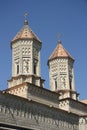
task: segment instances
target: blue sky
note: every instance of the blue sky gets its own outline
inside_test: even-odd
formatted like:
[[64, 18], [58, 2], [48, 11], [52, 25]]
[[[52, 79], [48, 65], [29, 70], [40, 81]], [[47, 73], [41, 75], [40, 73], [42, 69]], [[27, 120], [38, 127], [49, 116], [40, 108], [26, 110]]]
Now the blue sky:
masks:
[[61, 34], [61, 40], [63, 45], [66, 49], [75, 59], [74, 67], [76, 88], [77, 92], [80, 93], [80, 99], [84, 99], [87, 98], [87, 46], [87, 0], [36, 0], [0, 0], [0, 62], [0, 89], [2, 90], [7, 88], [7, 80], [11, 78], [11, 53], [10, 42], [19, 30], [23, 27], [24, 17], [24, 13], [28, 11], [29, 15], [28, 19], [30, 28], [32, 29], [42, 42], [41, 57], [41, 76], [46, 80], [45, 82], [45, 86], [48, 90], [49, 88], [49, 74], [48, 70], [47, 61], [52, 52], [56, 46], [58, 41], [58, 32], [62, 33]]

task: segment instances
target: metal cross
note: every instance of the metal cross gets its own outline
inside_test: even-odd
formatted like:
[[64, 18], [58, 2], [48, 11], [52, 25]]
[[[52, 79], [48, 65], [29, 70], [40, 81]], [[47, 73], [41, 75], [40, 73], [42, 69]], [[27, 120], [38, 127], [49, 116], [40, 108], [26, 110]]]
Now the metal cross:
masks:
[[61, 33], [58, 33], [58, 41], [60, 41]]
[[24, 15], [25, 19], [27, 19], [28, 15], [27, 11]]

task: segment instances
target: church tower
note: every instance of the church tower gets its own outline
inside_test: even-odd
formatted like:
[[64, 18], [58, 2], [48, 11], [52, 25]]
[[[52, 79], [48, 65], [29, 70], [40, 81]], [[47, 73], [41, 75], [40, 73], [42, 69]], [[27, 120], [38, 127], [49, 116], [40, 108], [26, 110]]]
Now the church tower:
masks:
[[74, 60], [72, 57], [66, 50], [62, 45], [60, 40], [59, 39], [57, 47], [55, 49], [48, 60], [49, 72], [50, 86], [50, 90], [53, 91], [57, 92], [60, 96], [59, 97], [60, 99], [67, 98], [71, 98], [76, 100], [77, 99], [77, 95], [75, 87], [74, 74], [74, 70], [73, 66]]
[[28, 21], [26, 17], [25, 19], [23, 28], [17, 33], [17, 34], [13, 39], [11, 42], [12, 54], [12, 77], [9, 81], [8, 79], [8, 88], [21, 84], [25, 82], [27, 82], [31, 83], [40, 87], [43, 87], [44, 80], [42, 78], [41, 80], [40, 71], [40, 51], [42, 44], [40, 40], [39, 39], [30, 28], [28, 24]]

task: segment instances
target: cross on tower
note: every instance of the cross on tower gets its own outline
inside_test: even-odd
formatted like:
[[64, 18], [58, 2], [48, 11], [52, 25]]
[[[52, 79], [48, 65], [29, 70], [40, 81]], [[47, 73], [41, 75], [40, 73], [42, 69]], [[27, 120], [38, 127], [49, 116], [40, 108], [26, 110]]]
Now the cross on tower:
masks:
[[58, 41], [60, 41], [61, 33], [59, 31], [58, 36]]
[[26, 20], [28, 16], [28, 15], [27, 11], [24, 15], [25, 19]]
[[27, 11], [24, 15], [25, 18], [24, 25], [28, 25], [28, 20], [27, 19], [28, 15]]

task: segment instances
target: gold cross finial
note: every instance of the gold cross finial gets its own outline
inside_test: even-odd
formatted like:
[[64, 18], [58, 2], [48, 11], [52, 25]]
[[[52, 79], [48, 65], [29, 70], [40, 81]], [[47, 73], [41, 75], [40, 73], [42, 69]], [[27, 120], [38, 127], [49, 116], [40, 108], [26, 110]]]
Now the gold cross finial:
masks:
[[28, 15], [27, 11], [24, 15], [25, 19], [26, 20], [28, 16]]

